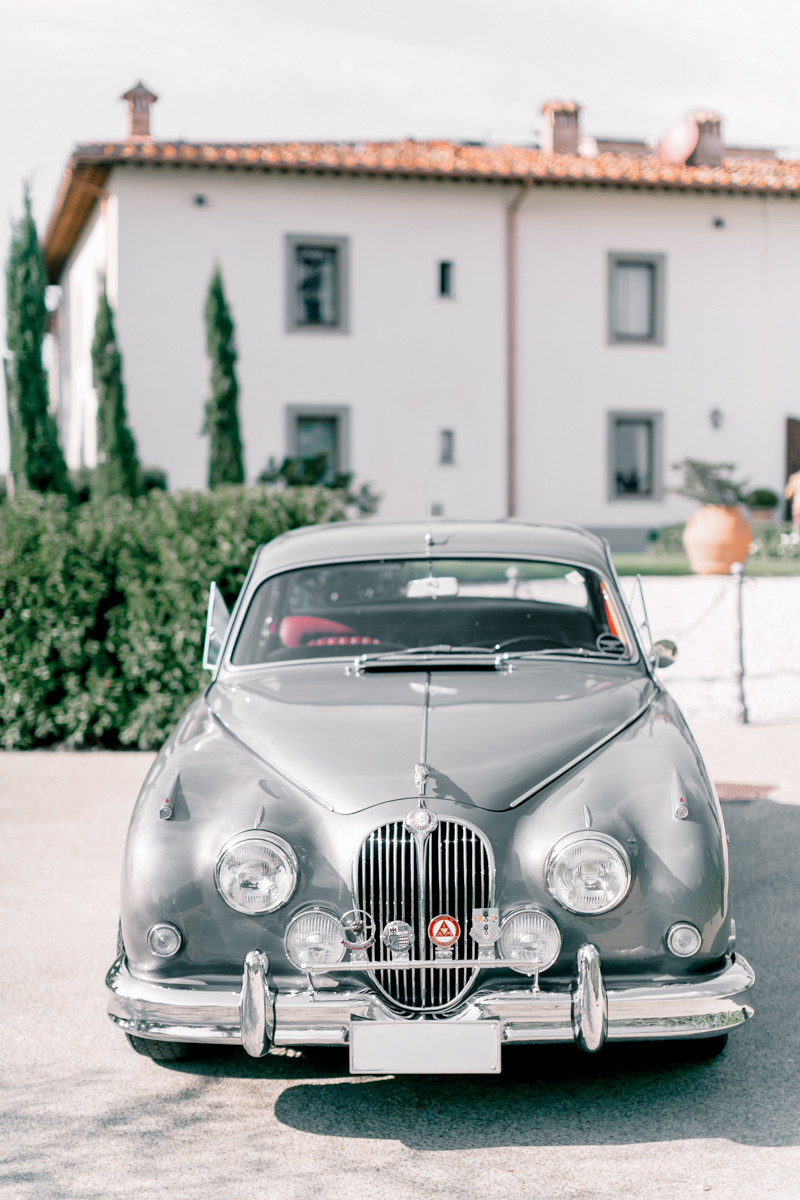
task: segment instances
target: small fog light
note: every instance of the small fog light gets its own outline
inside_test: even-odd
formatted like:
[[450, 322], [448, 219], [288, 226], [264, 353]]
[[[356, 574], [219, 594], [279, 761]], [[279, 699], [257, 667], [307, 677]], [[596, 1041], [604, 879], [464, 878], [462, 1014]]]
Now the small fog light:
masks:
[[697, 953], [701, 946], [702, 940], [701, 934], [693, 925], [686, 923], [679, 923], [672, 926], [667, 935], [667, 943], [671, 952], [678, 957], [690, 957]]
[[529, 965], [512, 968], [528, 975], [532, 970], [545, 971], [556, 962], [561, 948], [561, 936], [557, 925], [545, 912], [532, 907], [507, 916], [502, 925], [500, 939], [500, 952], [503, 959], [513, 960]]
[[181, 949], [182, 939], [179, 930], [170, 924], [163, 923], [154, 925], [150, 930], [147, 936], [147, 943], [152, 953], [157, 957], [166, 958], [174, 956]]
[[285, 936], [285, 946], [287, 955], [294, 965], [302, 970], [308, 970], [315, 964], [323, 962], [339, 962], [344, 957], [345, 951], [344, 932], [340, 921], [328, 913], [315, 909], [297, 914], [288, 925]]

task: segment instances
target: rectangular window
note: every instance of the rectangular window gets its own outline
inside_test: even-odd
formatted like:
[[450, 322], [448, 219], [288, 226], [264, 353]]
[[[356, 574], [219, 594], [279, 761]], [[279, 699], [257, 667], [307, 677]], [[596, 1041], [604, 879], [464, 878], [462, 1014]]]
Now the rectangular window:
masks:
[[609, 255], [609, 341], [616, 343], [625, 342], [663, 344], [663, 255], [627, 255], [615, 253]]
[[287, 240], [287, 295], [288, 325], [290, 330], [346, 331], [346, 293], [347, 239], [328, 239], [311, 237], [289, 236]]
[[612, 413], [609, 417], [609, 449], [610, 499], [636, 498], [643, 499], [658, 499], [660, 491], [660, 471], [661, 415], [652, 413]]
[[325, 478], [328, 483], [335, 475], [349, 471], [349, 410], [345, 407], [290, 405], [287, 409], [287, 453], [290, 458], [311, 459], [324, 452], [327, 459], [327, 470]]
[[297, 421], [297, 456], [304, 459], [312, 458], [325, 453], [328, 465], [326, 477], [328, 481], [337, 473], [338, 459], [338, 419], [334, 417], [299, 417]]
[[454, 272], [454, 264], [449, 261], [443, 261], [439, 263], [439, 295], [445, 297], [451, 297], [453, 294]]
[[455, 455], [454, 451], [455, 441], [455, 435], [454, 430], [444, 429], [440, 431], [440, 454], [439, 459], [440, 465], [453, 465], [455, 461]]

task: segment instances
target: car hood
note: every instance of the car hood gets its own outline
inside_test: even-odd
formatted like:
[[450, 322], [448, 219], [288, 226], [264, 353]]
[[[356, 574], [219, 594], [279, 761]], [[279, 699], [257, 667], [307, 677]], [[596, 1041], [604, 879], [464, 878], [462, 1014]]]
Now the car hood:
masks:
[[[211, 708], [224, 727], [280, 775], [332, 811], [350, 813], [417, 793], [413, 767], [424, 759], [429, 766], [427, 797], [447, 797], [464, 805], [493, 810], [505, 809], [629, 723], [656, 692], [652, 681], [642, 670], [620, 664], [545, 662], [519, 664], [512, 673], [448, 670], [346, 674], [341, 662], [281, 666], [214, 683], [207, 696]], [[428, 697], [427, 746], [424, 750], [426, 693]]]

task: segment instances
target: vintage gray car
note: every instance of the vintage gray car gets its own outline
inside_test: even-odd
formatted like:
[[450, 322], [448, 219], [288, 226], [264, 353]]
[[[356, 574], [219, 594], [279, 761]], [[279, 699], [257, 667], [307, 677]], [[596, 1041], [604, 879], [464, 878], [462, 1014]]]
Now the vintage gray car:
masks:
[[674, 657], [674, 645], [649, 642], [621, 591], [606, 543], [581, 529], [520, 522], [395, 524], [367, 521], [301, 529], [258, 549], [231, 615], [212, 584], [205, 652], [213, 681], [183, 717], [156, 759], [135, 806], [124, 855], [119, 953], [107, 976], [109, 1014], [138, 1052], [162, 1060], [182, 1058], [197, 1042], [239, 1046], [258, 1058], [272, 1047], [348, 1046], [353, 1073], [499, 1072], [502, 1045], [566, 1042], [594, 1053], [608, 1040], [694, 1039], [694, 1055], [715, 1055], [753, 1010], [744, 1003], [754, 972], [734, 947], [734, 924], [729, 911], [727, 842], [720, 805], [684, 718], [655, 673]]

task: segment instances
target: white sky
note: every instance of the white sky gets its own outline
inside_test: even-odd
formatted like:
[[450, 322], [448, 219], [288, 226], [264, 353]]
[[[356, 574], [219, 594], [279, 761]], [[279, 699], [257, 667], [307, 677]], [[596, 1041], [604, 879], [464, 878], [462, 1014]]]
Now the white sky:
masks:
[[[123, 138], [126, 107], [116, 98], [140, 78], [161, 97], [153, 113], [154, 136], [205, 140], [362, 139], [416, 136], [529, 142], [537, 136], [542, 101], [558, 96], [583, 103], [582, 126], [587, 134], [638, 138], [661, 134], [688, 109], [713, 107], [726, 117], [724, 135], [729, 144], [773, 146], [800, 158], [800, 4], [795, 0], [69, 0], [0, 0], [0, 209], [5, 259], [10, 220], [20, 212], [22, 180], [30, 181], [37, 220], [44, 229], [63, 168], [74, 142]], [[0, 417], [0, 472], [7, 454], [5, 421]]]
[[0, 163], [0, 204], [5, 222], [19, 210], [22, 180], [31, 181], [37, 220], [44, 227], [63, 166], [74, 142], [123, 137], [125, 106], [116, 98], [140, 77], [161, 96], [152, 120], [154, 136], [194, 139], [358, 139], [408, 136], [530, 141], [539, 127], [541, 101], [551, 97], [574, 98], [583, 103], [582, 126], [588, 134], [639, 137], [662, 133], [690, 107], [712, 107], [723, 112], [728, 143], [800, 148], [800, 7], [795, 0], [421, 0], [47, 0], [0, 0], [0, 108], [3, 136]]

